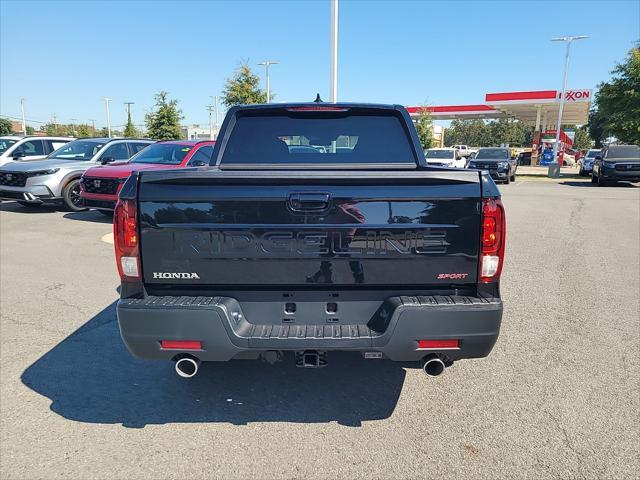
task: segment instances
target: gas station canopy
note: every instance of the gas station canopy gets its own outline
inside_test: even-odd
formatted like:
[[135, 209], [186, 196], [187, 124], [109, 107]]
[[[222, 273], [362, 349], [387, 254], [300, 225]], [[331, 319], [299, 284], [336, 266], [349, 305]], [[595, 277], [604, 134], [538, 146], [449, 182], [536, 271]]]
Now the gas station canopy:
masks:
[[[559, 109], [561, 92], [554, 90], [491, 93], [486, 94], [484, 104], [472, 105], [444, 106], [430, 106], [426, 107], [434, 120], [475, 119], [489, 119], [512, 118], [536, 127], [536, 130], [555, 128]], [[562, 121], [563, 124], [587, 124], [592, 94], [590, 89], [566, 90]], [[417, 117], [424, 107], [406, 107], [412, 117]]]

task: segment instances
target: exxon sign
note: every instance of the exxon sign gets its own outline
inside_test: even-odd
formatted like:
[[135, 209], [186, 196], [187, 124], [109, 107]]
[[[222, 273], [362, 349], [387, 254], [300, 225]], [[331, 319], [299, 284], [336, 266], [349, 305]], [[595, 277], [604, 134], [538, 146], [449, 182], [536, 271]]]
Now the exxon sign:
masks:
[[[567, 90], [565, 93], [565, 102], [589, 102], [591, 98], [591, 90]], [[561, 92], [558, 92], [557, 96], [558, 100], [561, 98]]]

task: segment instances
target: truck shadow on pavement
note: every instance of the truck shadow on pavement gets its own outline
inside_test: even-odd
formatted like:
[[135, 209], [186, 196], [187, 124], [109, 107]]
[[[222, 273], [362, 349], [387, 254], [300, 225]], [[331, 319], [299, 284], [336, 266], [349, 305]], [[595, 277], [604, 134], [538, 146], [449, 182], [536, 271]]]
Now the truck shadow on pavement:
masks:
[[[598, 186], [590, 181], [586, 181], [563, 181], [559, 182], [559, 185], [571, 186], [576, 187], [581, 187], [598, 188]], [[600, 189], [605, 188], [639, 188], [638, 186], [631, 183], [625, 182], [620, 182], [613, 184], [609, 184], [604, 187], [599, 187]]]
[[221, 363], [203, 363], [197, 376], [188, 380], [177, 377], [171, 362], [137, 360], [130, 355], [120, 338], [114, 302], [53, 348], [24, 371], [20, 379], [29, 388], [51, 400], [51, 410], [67, 419], [89, 423], [120, 424], [126, 427], [141, 428], [149, 424], [208, 422], [225, 422], [237, 425], [244, 425], [253, 422], [281, 422], [314, 423], [335, 421], [345, 426], [360, 426], [363, 421], [389, 418], [396, 407], [406, 373], [400, 364], [381, 360], [364, 360], [359, 354], [343, 353], [330, 353], [328, 366], [321, 369], [302, 369], [294, 367], [292, 355], [274, 365], [252, 360]]
[[70, 212], [63, 215], [63, 218], [70, 220], [83, 221], [88, 222], [108, 224], [113, 224], [113, 217], [109, 215], [105, 215], [96, 210], [83, 210], [85, 211]]
[[4, 211], [11, 212], [29, 214], [39, 214], [52, 212], [57, 211], [56, 206], [52, 205], [44, 205], [24, 206], [12, 201], [2, 201], [0, 204], [0, 211]]

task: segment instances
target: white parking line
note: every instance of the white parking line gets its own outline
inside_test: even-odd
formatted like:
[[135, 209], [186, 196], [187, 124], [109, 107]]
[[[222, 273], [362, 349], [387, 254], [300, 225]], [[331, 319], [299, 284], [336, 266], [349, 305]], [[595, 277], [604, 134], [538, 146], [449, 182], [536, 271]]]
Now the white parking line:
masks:
[[111, 233], [106, 234], [101, 237], [101, 241], [113, 245], [114, 243], [113, 232], [109, 232]]

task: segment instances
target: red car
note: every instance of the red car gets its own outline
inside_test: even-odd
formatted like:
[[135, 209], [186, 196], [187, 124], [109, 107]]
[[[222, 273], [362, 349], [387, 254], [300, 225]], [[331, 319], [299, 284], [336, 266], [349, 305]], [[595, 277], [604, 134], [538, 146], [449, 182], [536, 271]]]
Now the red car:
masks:
[[108, 215], [114, 210], [120, 189], [130, 174], [134, 171], [153, 169], [172, 169], [193, 166], [202, 166], [209, 165], [212, 155], [215, 141], [161, 141], [147, 147], [126, 162], [120, 162], [94, 167], [87, 170], [81, 178], [81, 197], [86, 207], [97, 209]]

